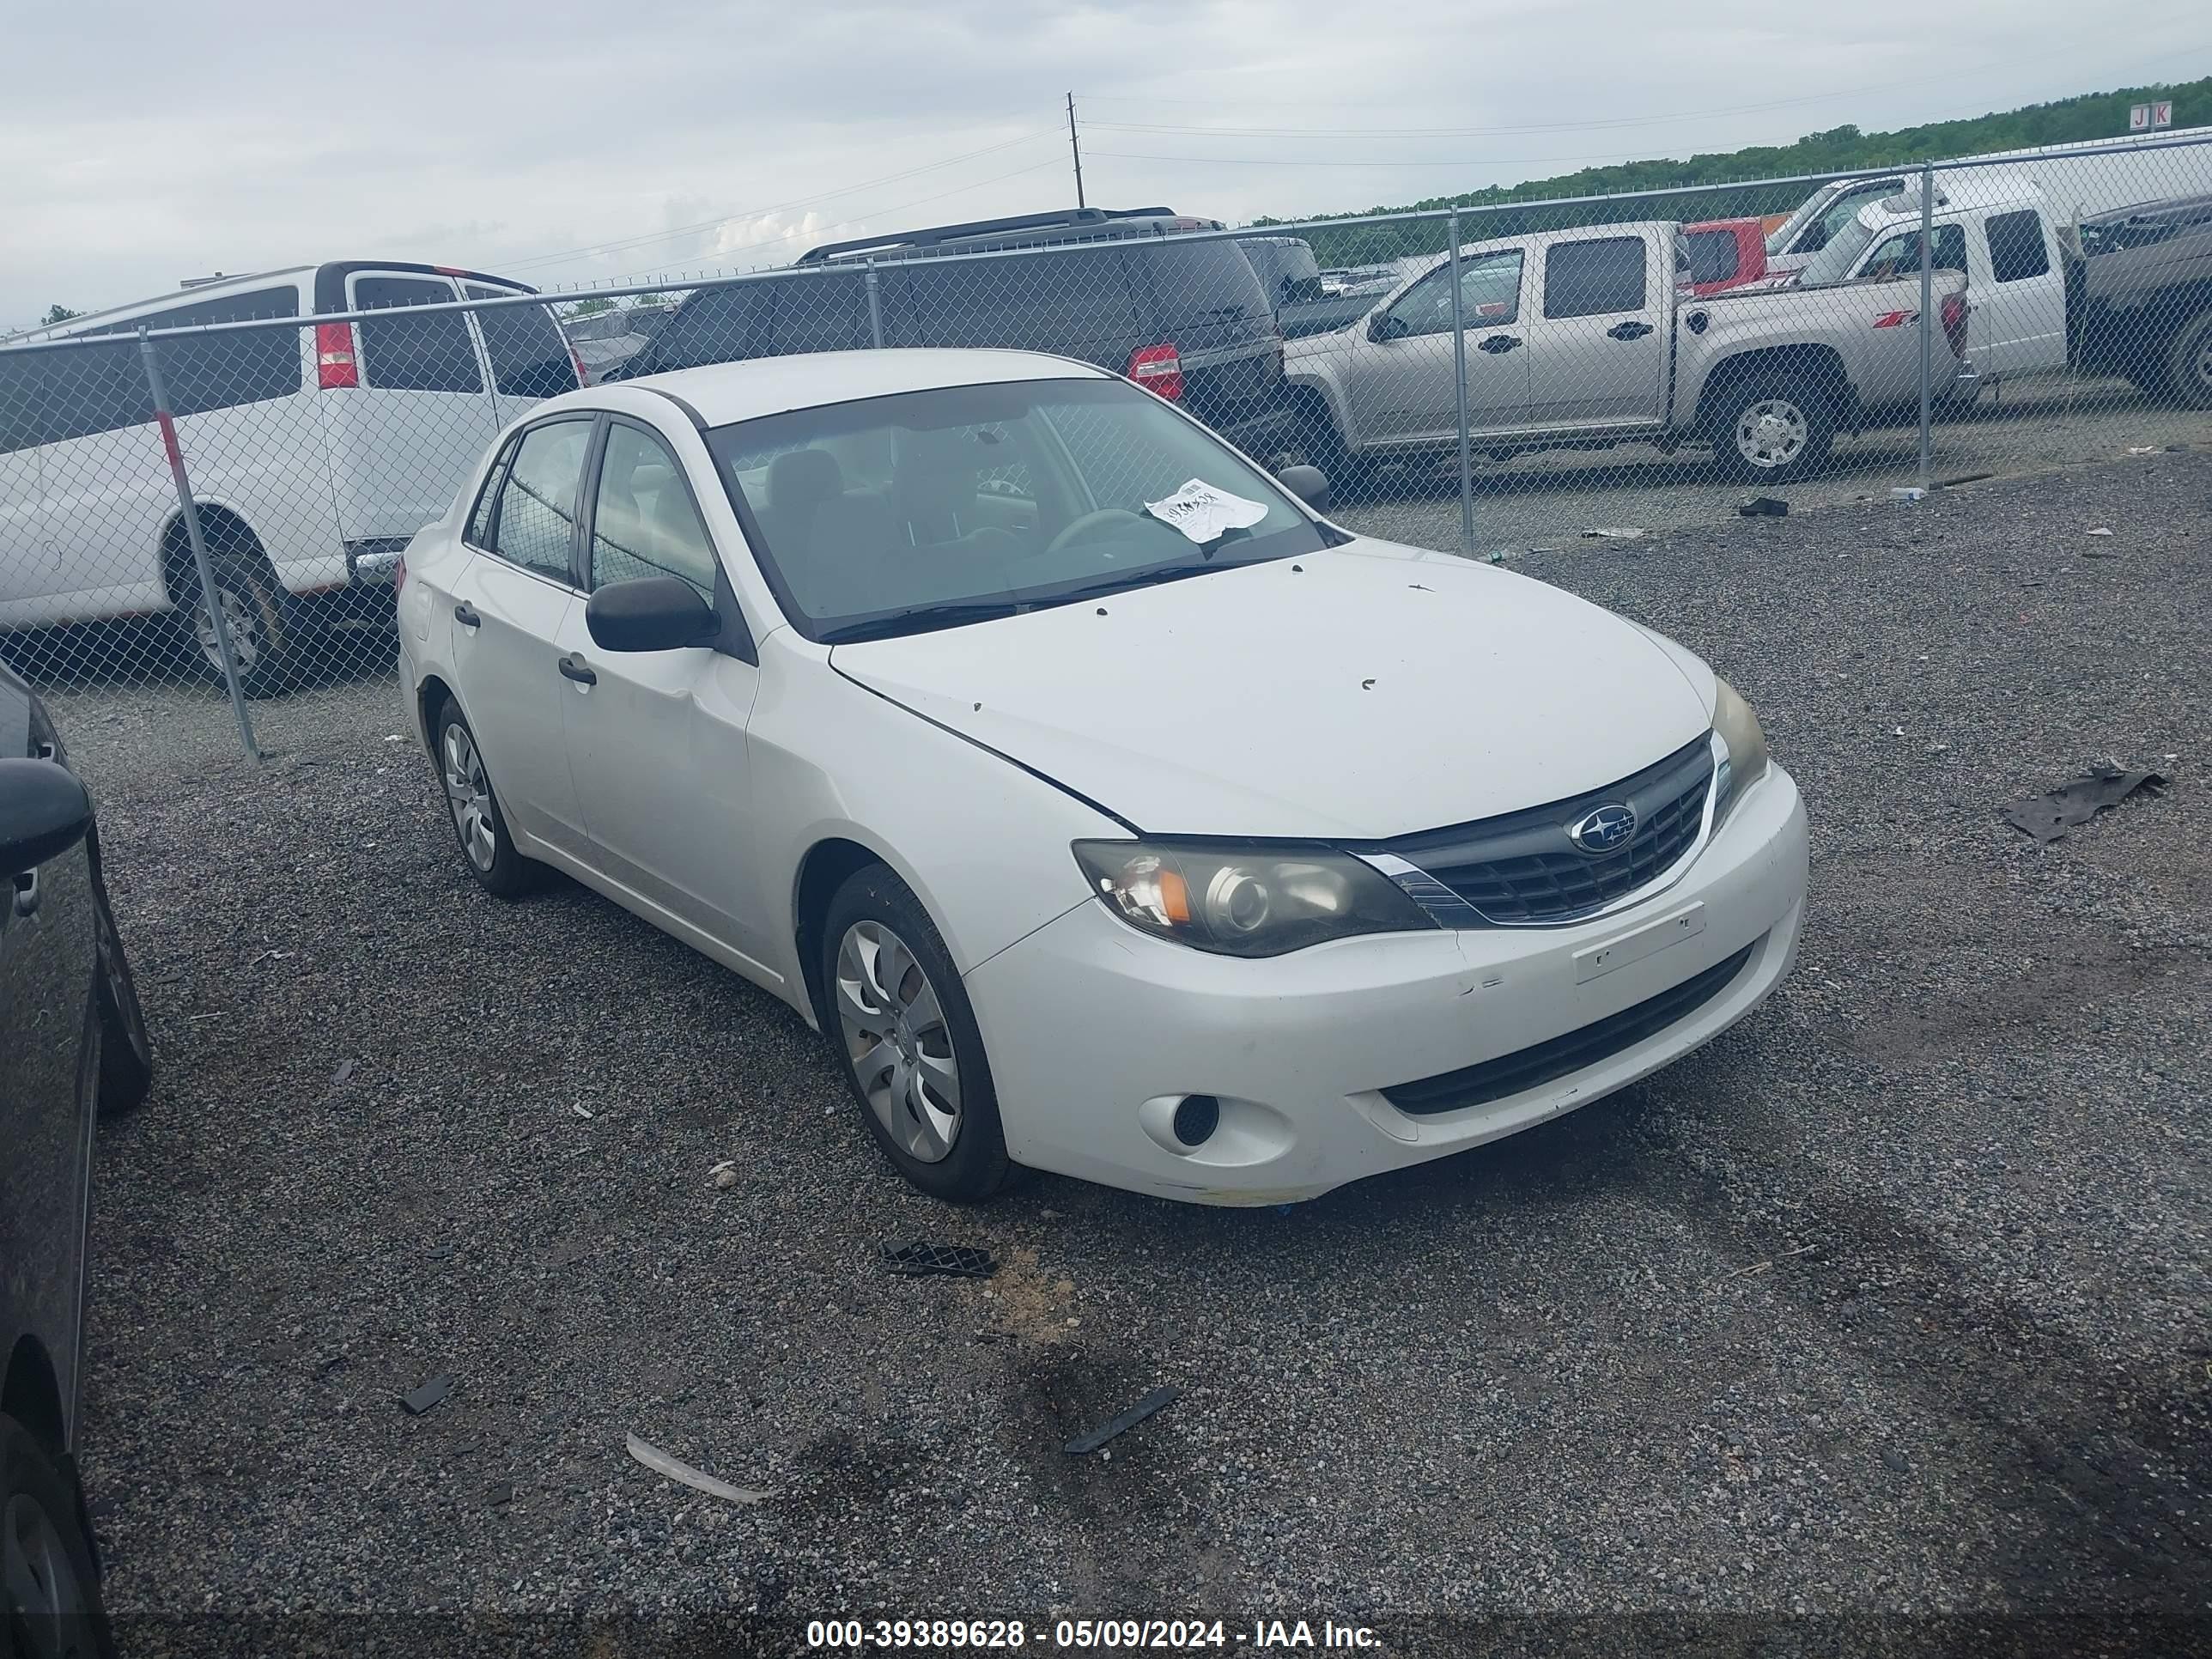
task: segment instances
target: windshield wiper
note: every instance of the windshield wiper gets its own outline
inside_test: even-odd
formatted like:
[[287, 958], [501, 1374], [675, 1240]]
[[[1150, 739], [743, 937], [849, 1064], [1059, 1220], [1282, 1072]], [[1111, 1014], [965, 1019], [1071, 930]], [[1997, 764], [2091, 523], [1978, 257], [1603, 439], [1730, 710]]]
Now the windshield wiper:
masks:
[[1058, 593], [1040, 604], [1058, 605], [1079, 601], [1114, 592], [1169, 582], [1233, 567], [1219, 563], [1161, 565], [1131, 570], [1103, 579], [1074, 590]]
[[817, 635], [818, 643], [836, 644], [874, 640], [1017, 615], [1028, 607], [1007, 599], [986, 601], [915, 606], [888, 615], [832, 629]]

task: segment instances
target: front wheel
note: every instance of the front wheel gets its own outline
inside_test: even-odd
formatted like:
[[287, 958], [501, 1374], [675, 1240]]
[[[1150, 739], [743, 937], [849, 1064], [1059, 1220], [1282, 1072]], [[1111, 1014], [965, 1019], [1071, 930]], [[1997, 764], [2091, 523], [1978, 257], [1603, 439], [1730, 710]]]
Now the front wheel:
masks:
[[0, 1413], [0, 1654], [50, 1659], [111, 1659], [114, 1650], [94, 1553], [73, 1481], [40, 1442], [12, 1416]]
[[947, 1201], [967, 1203], [988, 1199], [1005, 1183], [1011, 1170], [983, 1043], [961, 979], [934, 925], [915, 894], [888, 868], [878, 863], [849, 876], [831, 899], [820, 933], [823, 1025], [872, 1136], [895, 1167], [918, 1189]]
[[2167, 389], [2182, 405], [2196, 409], [2212, 409], [2212, 309], [2209, 309], [2186, 322], [2174, 337], [2165, 356], [2165, 380]]
[[1832, 401], [1797, 378], [1760, 377], [1744, 380], [1723, 392], [1714, 437], [1715, 457], [1723, 472], [1739, 482], [1771, 486], [1794, 484], [1818, 469], [1827, 457], [1835, 431]]

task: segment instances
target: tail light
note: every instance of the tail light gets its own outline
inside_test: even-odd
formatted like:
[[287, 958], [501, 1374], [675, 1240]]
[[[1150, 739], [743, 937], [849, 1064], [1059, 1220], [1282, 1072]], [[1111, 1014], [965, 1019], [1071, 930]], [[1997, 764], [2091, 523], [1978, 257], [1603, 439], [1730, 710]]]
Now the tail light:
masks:
[[585, 364], [572, 343], [568, 349], [572, 365], [574, 370], [578, 386], [582, 387], [591, 384]]
[[393, 586], [395, 597], [403, 592], [407, 576], [406, 561], [403, 551], [395, 564], [393, 574]]
[[319, 387], [323, 389], [354, 388], [360, 385], [353, 331], [349, 322], [318, 323], [315, 334]]
[[1954, 356], [1964, 356], [1968, 329], [1968, 307], [1964, 293], [1954, 291], [1943, 298], [1941, 308], [1942, 325]]
[[1171, 343], [1139, 348], [1130, 357], [1127, 377], [1166, 400], [1180, 400], [1185, 388], [1178, 350]]

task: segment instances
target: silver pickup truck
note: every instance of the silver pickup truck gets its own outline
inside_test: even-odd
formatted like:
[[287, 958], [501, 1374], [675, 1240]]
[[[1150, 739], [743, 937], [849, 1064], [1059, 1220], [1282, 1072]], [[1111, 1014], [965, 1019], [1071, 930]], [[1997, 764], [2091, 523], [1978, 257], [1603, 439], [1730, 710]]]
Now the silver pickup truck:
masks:
[[[1529, 235], [1466, 246], [1460, 264], [1468, 418], [1474, 449], [1492, 459], [1534, 449], [1711, 444], [1717, 463], [1735, 477], [1778, 486], [1820, 467], [1835, 435], [1918, 407], [1918, 276], [1692, 298], [1677, 291], [1684, 270], [1674, 223], [1639, 222]], [[1449, 256], [1441, 255], [1352, 326], [1287, 343], [1285, 368], [1306, 458], [1345, 485], [1370, 478], [1380, 464], [1456, 447], [1453, 317]], [[1945, 398], [1957, 374], [1967, 334], [1964, 276], [1937, 270], [1934, 289], [1942, 327], [1931, 356], [1935, 398]]]

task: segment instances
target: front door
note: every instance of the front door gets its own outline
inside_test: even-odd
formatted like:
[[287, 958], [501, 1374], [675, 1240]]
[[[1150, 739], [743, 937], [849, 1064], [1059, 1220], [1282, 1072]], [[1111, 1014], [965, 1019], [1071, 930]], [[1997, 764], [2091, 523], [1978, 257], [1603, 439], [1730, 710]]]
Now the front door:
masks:
[[349, 308], [393, 313], [355, 323], [357, 386], [323, 391], [342, 533], [346, 541], [408, 536], [441, 516], [501, 426], [468, 319], [458, 311], [409, 316], [414, 307], [455, 303], [461, 298], [452, 279], [438, 275], [360, 270], [348, 276]]
[[575, 582], [575, 529], [584, 465], [594, 428], [592, 416], [551, 420], [525, 430], [501, 470], [493, 507], [480, 532], [483, 541], [454, 581], [451, 606], [452, 653], [463, 711], [474, 730], [488, 776], [513, 829], [574, 854], [585, 846], [582, 817], [569, 771], [562, 725], [565, 696], [573, 683], [562, 674], [562, 640], [571, 611], [581, 608]]
[[[1429, 271], [1355, 335], [1343, 376], [1354, 432], [1387, 441], [1440, 441], [1455, 434], [1457, 425], [1450, 264], [1447, 262]], [[1461, 260], [1461, 314], [1466, 330], [1467, 402], [1470, 427], [1478, 430], [1510, 428], [1525, 421], [1529, 393], [1528, 356], [1519, 329], [1524, 255], [1519, 248], [1468, 252]]]
[[1524, 328], [1529, 343], [1532, 416], [1546, 428], [1657, 423], [1666, 412], [1674, 278], [1670, 248], [1646, 233], [1629, 234], [1584, 234], [1553, 238], [1540, 248], [1539, 313]]
[[[759, 966], [766, 927], [742, 839], [750, 815], [746, 729], [759, 677], [755, 666], [705, 644], [654, 652], [608, 652], [592, 641], [581, 599], [568, 615], [561, 641], [565, 654], [592, 678], [568, 684], [562, 701], [570, 769], [579, 785], [593, 868], [665, 918]], [[664, 435], [618, 416], [610, 422], [590, 502], [587, 577], [592, 589], [639, 577], [677, 575], [713, 605], [719, 587], [717, 555], [681, 465]]]

